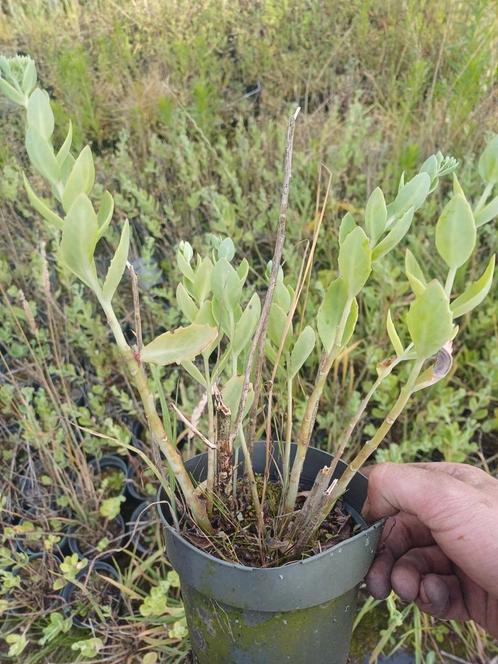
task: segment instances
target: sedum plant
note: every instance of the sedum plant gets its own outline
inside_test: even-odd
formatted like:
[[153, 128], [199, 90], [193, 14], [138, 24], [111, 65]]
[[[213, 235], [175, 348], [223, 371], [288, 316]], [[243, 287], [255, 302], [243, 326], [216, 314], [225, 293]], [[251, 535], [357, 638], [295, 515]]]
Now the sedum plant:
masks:
[[[48, 94], [38, 87], [35, 66], [30, 58], [0, 59], [0, 89], [9, 100], [24, 109], [26, 117], [26, 148], [32, 167], [50, 184], [55, 206], [40, 198], [26, 177], [25, 190], [34, 209], [60, 233], [59, 259], [92, 292], [101, 305], [130, 378], [141, 399], [154, 444], [160, 448], [184, 498], [194, 523], [209, 535], [220, 525], [216, 515], [227, 512], [239, 520], [241, 482], [249, 490], [264, 565], [300, 556], [346, 490], [351, 479], [382, 442], [413, 395], [443, 379], [452, 365], [452, 343], [458, 331], [458, 320], [481, 303], [491, 288], [495, 257], [491, 256], [480, 277], [455, 294], [454, 279], [476, 250], [478, 229], [498, 215], [498, 195], [490, 200], [498, 178], [498, 135], [489, 142], [479, 161], [479, 172], [485, 186], [481, 197], [473, 207], [456, 178], [457, 161], [440, 153], [430, 156], [411, 180], [401, 177], [396, 197], [387, 203], [379, 186], [369, 196], [361, 220], [347, 212], [339, 226], [337, 276], [328, 286], [314, 319], [300, 326], [293, 321], [309, 276], [325, 210], [324, 203], [299, 274], [285, 280], [281, 263], [285, 232], [296, 112], [289, 120], [283, 189], [274, 254], [266, 272], [267, 288], [263, 300], [248, 280], [250, 266], [246, 259], [237, 262], [233, 241], [216, 239], [210, 252], [200, 257], [188, 242], [180, 242], [176, 257], [182, 278], [176, 289], [177, 302], [186, 324], [143, 344], [137, 311], [136, 345], [127, 343], [113, 306], [114, 296], [128, 264], [130, 229], [127, 220], [123, 223], [119, 242], [104, 275], [96, 269], [95, 253], [113, 218], [113, 197], [107, 190], [98, 201], [94, 193], [95, 171], [90, 146], [74, 154], [70, 124], [63, 144], [54, 147], [54, 119]], [[312, 436], [320, 401], [332, 368], [354, 336], [359, 311], [358, 300], [375, 267], [406, 237], [417, 213], [444, 176], [453, 175], [453, 189], [435, 225], [435, 249], [439, 259], [437, 275], [427, 273], [408, 249], [405, 255], [405, 272], [413, 294], [404, 321], [387, 314], [386, 331], [395, 352], [377, 366], [377, 377], [338, 441], [334, 462], [321, 470], [300, 509], [295, 509], [303, 465]], [[407, 377], [383, 422], [346, 467], [339, 479], [331, 481], [352, 435], [382, 382], [406, 364]], [[188, 419], [173, 401], [168, 404], [157, 384], [157, 366], [179, 364], [204, 393], [196, 418]], [[172, 438], [168, 412], [183, 420], [188, 430], [208, 448], [207, 482], [195, 488]], [[281, 446], [283, 466], [276, 522], [268, 522], [268, 467], [275, 436]], [[320, 355], [318, 369], [301, 418], [297, 422], [293, 410], [294, 384], [311, 353]], [[268, 464], [264, 477], [255, 477], [250, 460], [252, 444], [260, 430], [265, 432]], [[274, 432], [272, 416], [273, 392], [276, 387], [284, 395], [286, 422], [282, 431]], [[276, 557], [266, 549], [271, 529], [280, 543]], [[237, 461], [240, 453], [245, 459], [244, 477], [237, 477]], [[198, 429], [199, 415], [206, 408], [206, 431]], [[292, 464], [290, 450], [295, 437], [296, 451]]]

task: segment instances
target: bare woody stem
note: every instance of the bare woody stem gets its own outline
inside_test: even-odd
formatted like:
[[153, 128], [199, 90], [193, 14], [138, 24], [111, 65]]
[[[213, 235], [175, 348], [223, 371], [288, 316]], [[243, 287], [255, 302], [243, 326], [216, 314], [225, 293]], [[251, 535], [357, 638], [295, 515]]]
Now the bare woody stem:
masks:
[[150, 390], [144, 370], [134, 353], [127, 343], [120, 325], [110, 304], [101, 300], [102, 306], [122, 357], [126, 365], [132, 381], [138, 392], [142, 402], [149, 427], [154, 443], [158, 445], [165, 457], [178, 483], [187, 504], [195, 521], [205, 532], [209, 533], [213, 530], [207, 514], [205, 503], [196, 493], [191, 479], [186, 470], [180, 454], [168, 438], [161, 419], [156, 409], [154, 396]]
[[[254, 401], [251, 411], [251, 421], [255, 422], [259, 399], [261, 372], [261, 366], [270, 310], [279, 270], [283, 251], [291, 174], [294, 133], [296, 120], [300, 110], [299, 106], [289, 120], [288, 125], [284, 172], [284, 181], [282, 189], [277, 235], [272, 262], [272, 268], [268, 286], [259, 322], [249, 352], [245, 371], [241, 397], [231, 435], [232, 444], [241, 429], [245, 406], [247, 401], [252, 370], [255, 359], [258, 362], [254, 387]], [[247, 447], [250, 453], [252, 431]]]

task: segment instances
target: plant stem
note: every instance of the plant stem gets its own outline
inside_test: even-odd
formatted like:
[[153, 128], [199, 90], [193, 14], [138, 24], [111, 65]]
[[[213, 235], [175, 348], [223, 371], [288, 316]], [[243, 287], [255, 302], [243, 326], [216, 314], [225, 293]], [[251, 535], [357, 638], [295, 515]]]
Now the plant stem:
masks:
[[305, 411], [298, 436], [296, 455], [292, 467], [290, 480], [284, 504], [284, 512], [288, 513], [293, 512], [298, 491], [301, 474], [316, 418], [319, 404], [328, 376], [335, 360], [342, 350], [342, 338], [353, 300], [349, 299], [346, 303], [336, 335], [336, 340], [330, 352], [322, 357], [313, 390], [307, 402]]
[[[207, 482], [206, 489], [207, 511], [210, 517], [212, 512], [216, 471], [216, 449], [208, 448], [208, 459]], [[204, 355], [204, 369], [207, 394], [208, 423], [209, 439], [215, 441], [214, 418], [214, 413], [211, 378], [208, 359]]]
[[448, 272], [448, 273], [445, 285], [445, 291], [447, 296], [449, 297], [451, 293], [454, 281], [456, 274], [457, 268], [450, 268]]
[[[293, 145], [295, 124], [300, 109], [299, 106], [289, 120], [288, 125], [284, 172], [284, 181], [282, 189], [277, 235], [272, 262], [272, 268], [268, 286], [259, 322], [252, 342], [247, 361], [241, 396], [231, 436], [233, 442], [241, 427], [248, 395], [252, 369], [255, 360], [257, 360], [256, 377], [254, 383], [254, 401], [251, 411], [252, 419], [255, 424], [259, 398], [259, 390], [262, 359], [271, 304], [280, 266], [284, 244], [290, 182], [291, 178]], [[249, 445], [253, 441], [249, 440]]]
[[293, 399], [293, 382], [291, 378], [287, 378], [287, 420], [285, 444], [283, 463], [283, 490], [286, 491], [289, 482], [290, 464], [290, 454], [292, 438]]
[[241, 446], [243, 452], [245, 464], [245, 472], [249, 480], [250, 487], [256, 515], [259, 533], [262, 534], [264, 530], [264, 522], [261, 504], [258, 493], [256, 481], [252, 464], [252, 458], [241, 426], [239, 431]]
[[205, 502], [196, 494], [193, 483], [185, 467], [180, 454], [168, 438], [162, 422], [155, 405], [155, 399], [149, 388], [148, 381], [142, 366], [127, 343], [118, 320], [110, 303], [102, 300], [100, 301], [122, 357], [126, 365], [130, 376], [140, 396], [149, 427], [154, 443], [158, 445], [163, 453], [179, 485], [194, 519], [198, 526], [204, 531], [209, 533], [213, 530], [207, 514]]
[[406, 385], [402, 388], [394, 405], [373, 437], [362, 448], [355, 458], [350, 462], [334, 488], [331, 492], [327, 504], [328, 509], [327, 514], [340, 496], [345, 492], [350, 482], [356, 473], [364, 464], [382, 442], [403, 410], [412, 394], [417, 379], [419, 375], [425, 359], [417, 359], [414, 364]]

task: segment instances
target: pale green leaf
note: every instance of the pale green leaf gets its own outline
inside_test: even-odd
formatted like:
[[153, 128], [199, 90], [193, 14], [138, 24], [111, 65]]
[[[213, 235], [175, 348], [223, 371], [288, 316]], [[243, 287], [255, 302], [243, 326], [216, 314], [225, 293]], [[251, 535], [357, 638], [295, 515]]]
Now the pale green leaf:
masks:
[[[192, 284], [192, 292], [200, 306], [211, 292], [211, 283], [213, 271], [213, 263], [209, 257], [204, 257], [197, 267], [193, 275]], [[230, 264], [232, 278], [235, 271]]]
[[199, 309], [190, 295], [182, 283], [179, 283], [176, 290], [176, 296], [178, 305], [180, 309], [185, 318], [190, 322], [194, 321], [199, 311]]
[[485, 206], [475, 215], [475, 219], [476, 227], [480, 227], [493, 219], [498, 216], [498, 195]]
[[486, 183], [493, 184], [498, 183], [498, 134], [495, 134], [493, 138], [489, 141], [480, 158], [478, 167], [480, 176]]
[[190, 264], [193, 255], [193, 251], [191, 245], [187, 242], [181, 241], [179, 245], [176, 255], [177, 260], [177, 264], [180, 271], [185, 277], [191, 281], [195, 280], [194, 279], [194, 272]]
[[410, 283], [412, 290], [416, 295], [421, 293], [425, 288], [427, 282], [420, 266], [416, 259], [410, 250], [407, 248], [405, 255], [405, 272]]
[[342, 339], [340, 345], [343, 346], [347, 344], [351, 338], [354, 332], [358, 318], [358, 311], [359, 313], [358, 303], [356, 298], [354, 298], [351, 303], [351, 305], [344, 329]]
[[371, 194], [367, 202], [365, 213], [365, 227], [372, 244], [375, 245], [377, 241], [381, 236], [386, 228], [387, 218], [387, 210], [383, 192], [378, 186]]
[[238, 356], [246, 347], [254, 333], [260, 317], [261, 311], [261, 303], [258, 295], [254, 293], [236, 324], [234, 336], [231, 345], [231, 350], [234, 356]]
[[62, 163], [60, 167], [60, 178], [64, 186], [73, 168], [75, 162], [75, 158], [73, 157], [71, 153], [68, 153], [65, 159]]
[[377, 261], [393, 249], [401, 241], [408, 231], [412, 223], [414, 212], [414, 208], [409, 208], [400, 219], [396, 220], [390, 231], [373, 250], [372, 255], [372, 260]]
[[338, 259], [340, 274], [343, 279], [350, 297], [354, 296], [359, 292], [366, 282], [371, 272], [371, 257], [372, 253], [369, 243], [368, 238], [362, 228], [357, 227], [349, 233], [340, 247]]
[[356, 226], [356, 224], [353, 215], [349, 212], [347, 212], [342, 219], [339, 230], [339, 244], [341, 245], [349, 234]]
[[72, 143], [72, 124], [69, 120], [68, 131], [66, 137], [56, 156], [57, 162], [61, 168], [70, 152], [71, 147]]
[[128, 220], [125, 220], [122, 230], [120, 240], [118, 246], [109, 266], [102, 290], [104, 299], [110, 303], [120, 282], [126, 267], [128, 258], [130, 239], [130, 230]]
[[60, 248], [62, 260], [68, 268], [96, 293], [100, 290], [93, 257], [97, 240], [98, 225], [97, 218], [90, 200], [85, 194], [80, 194], [74, 202], [65, 219]]
[[425, 161], [420, 168], [420, 172], [426, 172], [429, 176], [432, 182], [436, 178], [438, 171], [438, 161], [435, 154], [428, 157]]
[[4, 79], [0, 77], [0, 91], [11, 101], [19, 105], [23, 106], [27, 103], [27, 98], [24, 94], [20, 92], [14, 87]]
[[193, 379], [200, 384], [205, 387], [206, 386], [206, 382], [205, 378], [201, 372], [197, 367], [192, 361], [186, 361], [181, 363], [181, 365]]
[[64, 210], [68, 211], [76, 197], [81, 193], [90, 194], [95, 182], [95, 171], [92, 153], [88, 144], [80, 153], [75, 162], [65, 184], [62, 199]]
[[[268, 323], [268, 336], [277, 349], [279, 348], [285, 333], [287, 322], [287, 314], [276, 302], [272, 302]], [[288, 352], [291, 343], [293, 332], [291, 323], [284, 345], [284, 350]]]
[[392, 319], [390, 310], [388, 310], [386, 325], [387, 330], [389, 338], [398, 357], [402, 355], [404, 351], [404, 349]]
[[40, 135], [36, 129], [32, 127], [28, 127], [26, 134], [26, 149], [31, 162], [35, 169], [52, 184], [56, 185], [60, 179], [60, 171], [52, 146]]
[[100, 206], [97, 214], [97, 218], [99, 227], [98, 234], [99, 240], [104, 234], [111, 221], [114, 209], [114, 201], [112, 196], [109, 191], [105, 191], [102, 196], [100, 202]]
[[201, 353], [216, 340], [218, 333], [216, 328], [204, 325], [194, 324], [186, 327], [181, 327], [171, 332], [167, 332], [157, 337], [143, 348], [141, 352], [141, 358], [144, 362], [148, 362], [160, 365], [165, 365], [175, 363], [179, 364], [192, 359]]
[[450, 305], [454, 318], [464, 315], [473, 309], [481, 303], [487, 295], [492, 285], [495, 263], [495, 255], [492, 255], [484, 272], [479, 279], [471, 283], [460, 296], [455, 299]]
[[228, 237], [222, 240], [219, 245], [217, 250], [218, 258], [226, 258], [230, 263], [234, 257], [235, 253], [235, 247], [232, 239]]
[[217, 261], [212, 270], [211, 277], [211, 286], [214, 296], [222, 303], [233, 310], [240, 300], [242, 293], [242, 285], [239, 277], [236, 271], [226, 258], [222, 258]]
[[415, 212], [423, 204], [429, 193], [431, 185], [431, 179], [427, 172], [422, 172], [413, 177], [412, 179], [401, 187], [393, 203], [388, 206], [388, 215], [399, 218], [406, 214], [411, 207]]
[[209, 300], [205, 300], [199, 309], [199, 311], [195, 318], [194, 322], [211, 326], [216, 326], [216, 321], [213, 315], [213, 303]]
[[23, 75], [21, 87], [25, 95], [29, 96], [33, 90], [35, 86], [37, 81], [37, 77], [36, 66], [34, 60], [29, 59], [26, 65]]
[[438, 280], [432, 280], [421, 294], [416, 296], [410, 307], [407, 317], [407, 326], [417, 355], [420, 359], [430, 357], [443, 347], [445, 343], [452, 338], [454, 329], [452, 322], [452, 314], [450, 309], [448, 297]]
[[464, 196], [465, 196], [463, 189], [460, 183], [456, 174], [457, 173], [453, 173], [453, 193], [456, 194], [460, 194]]
[[8, 656], [11, 657], [15, 657], [19, 656], [23, 652], [27, 645], [28, 641], [25, 634], [18, 634], [10, 633], [5, 636], [5, 642], [9, 645]]
[[242, 285], [244, 284], [247, 278], [249, 270], [249, 264], [246, 258], [244, 258], [240, 263], [238, 267], [237, 268], [237, 274], [238, 274], [241, 281]]
[[54, 116], [51, 108], [49, 95], [46, 91], [36, 88], [30, 96], [28, 100], [27, 109], [27, 121], [28, 127], [34, 128], [37, 132], [45, 141], [49, 142], [54, 130]]
[[53, 226], [61, 230], [64, 224], [63, 219], [58, 216], [46, 203], [35, 194], [24, 174], [23, 175], [24, 187], [25, 187], [29, 200], [34, 209], [48, 222]]
[[289, 377], [290, 379], [294, 378], [308, 358], [312, 351], [315, 345], [316, 337], [314, 330], [311, 326], [306, 326], [302, 331], [293, 347], [290, 357], [289, 368]]
[[455, 269], [464, 264], [470, 256], [475, 246], [476, 238], [476, 226], [470, 205], [462, 194], [457, 194], [452, 197], [443, 210], [436, 225], [435, 237], [436, 247], [440, 255], [449, 267]]
[[334, 343], [338, 326], [341, 320], [348, 298], [347, 290], [343, 278], [338, 278], [332, 282], [326, 292], [323, 300], [319, 308], [317, 318], [317, 324], [318, 334], [326, 352], [330, 352]]
[[[244, 380], [244, 376], [232, 376], [225, 384], [221, 392], [223, 401], [230, 410], [233, 422], [238, 411], [240, 400], [242, 395], [242, 391]], [[252, 405], [254, 397], [253, 385], [250, 382], [247, 398], [244, 407], [243, 417], [245, 417], [249, 411]]]
[[288, 313], [291, 303], [292, 298], [289, 290], [282, 280], [277, 280], [275, 287], [272, 301], [279, 305], [285, 313]]

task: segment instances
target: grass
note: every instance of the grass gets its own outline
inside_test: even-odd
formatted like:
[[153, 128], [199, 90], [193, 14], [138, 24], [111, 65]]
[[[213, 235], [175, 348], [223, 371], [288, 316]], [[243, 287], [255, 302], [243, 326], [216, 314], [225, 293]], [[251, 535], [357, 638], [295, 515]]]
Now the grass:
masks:
[[[0, 8], [0, 41], [3, 53], [26, 52], [37, 60], [42, 84], [56, 96], [56, 112], [63, 125], [72, 116], [77, 143], [92, 142], [105, 177], [99, 185], [115, 190], [118, 217], [128, 217], [133, 227], [133, 254], [147, 310], [143, 333], [150, 335], [179, 322], [171, 278], [175, 244], [184, 237], [205, 248], [211, 233], [232, 235], [242, 252], [262, 267], [270, 256], [276, 219], [286, 117], [295, 103], [303, 106], [297, 135], [285, 270], [297, 270], [301, 243], [311, 236], [319, 163], [323, 163], [333, 172], [333, 191], [317, 256], [317, 292], [328, 279], [340, 217], [345, 210], [360, 211], [367, 192], [379, 183], [392, 193], [403, 169], [410, 175], [427, 154], [439, 148], [461, 159], [460, 180], [475, 194], [479, 188], [471, 166], [488, 132], [498, 131], [496, 72], [498, 19], [492, 0], [433, 2], [426, 0], [389, 0], [245, 2], [130, 0], [121, 3], [74, 0], [10, 0]], [[126, 381], [118, 374], [113, 356], [104, 351], [108, 333], [93, 304], [54, 261], [54, 239], [31, 211], [22, 190], [21, 171], [26, 165], [19, 117], [6, 104], [0, 108], [2, 139], [0, 143], [0, 316], [0, 422], [3, 519], [8, 517], [11, 484], [24, 463], [41, 462], [31, 477], [60, 486], [60, 470], [74, 471], [78, 454], [93, 455], [116, 449], [109, 439], [128, 443], [143, 437], [139, 411]], [[451, 377], [418, 398], [401, 419], [376, 459], [402, 461], [438, 459], [473, 462], [495, 473], [498, 467], [498, 327], [496, 294], [465, 322]], [[152, 615], [140, 610], [146, 596], [166, 578], [168, 567], [160, 550], [153, 558], [120, 561], [120, 583], [129, 593], [128, 624], [118, 627], [111, 622], [98, 632], [103, 650], [85, 661], [141, 662], [148, 651], [157, 653], [157, 661], [181, 662], [189, 647], [168, 603], [178, 610], [177, 590], [157, 591]], [[375, 361], [385, 357], [384, 320], [393, 294], [407, 293], [398, 252], [367, 289], [362, 302], [364, 321], [352, 347], [336, 366], [319, 415], [315, 443], [333, 451], [337, 433], [372, 380]], [[419, 664], [442, 660], [441, 651], [450, 651], [471, 662], [483, 662], [497, 651], [478, 628], [444, 624], [398, 606], [394, 597], [382, 606], [367, 602], [365, 616], [373, 615], [367, 641], [372, 649], [389, 652], [399, 640], [416, 652]], [[84, 661], [71, 644], [93, 636], [76, 629], [59, 633], [41, 647], [36, 642], [50, 618], [44, 615], [8, 618], [1, 635], [25, 633], [29, 642], [18, 661]], [[411, 242], [411, 251], [437, 275], [438, 266], [430, 263], [424, 241], [438, 201], [433, 201]], [[193, 409], [199, 397], [172, 372], [165, 377], [165, 393], [178, 393], [185, 412]], [[397, 387], [394, 376], [377, 396], [371, 421], [365, 422], [351, 451], [382, 413]], [[476, 276], [490, 251], [496, 251], [496, 231], [489, 224], [470, 274]], [[132, 327], [131, 293], [125, 284], [118, 309]], [[316, 307], [317, 294], [310, 291], [307, 307]], [[126, 651], [136, 638], [140, 648]]]

